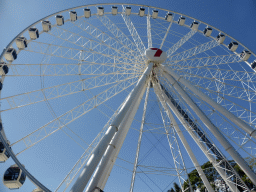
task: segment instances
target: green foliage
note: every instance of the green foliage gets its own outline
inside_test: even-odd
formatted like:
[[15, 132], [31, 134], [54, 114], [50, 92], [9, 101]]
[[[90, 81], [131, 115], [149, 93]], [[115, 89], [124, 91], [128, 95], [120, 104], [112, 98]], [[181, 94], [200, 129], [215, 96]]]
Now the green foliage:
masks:
[[[209, 161], [208, 161], [201, 166], [208, 180], [214, 189], [215, 189], [214, 182], [217, 178], [221, 178], [220, 177], [218, 173]], [[200, 187], [200, 191], [205, 191], [205, 187], [196, 169], [195, 169], [188, 173], [188, 174], [191, 184], [193, 190], [195, 190]], [[255, 187], [251, 181], [250, 180], [236, 163], [232, 160], [233, 161], [229, 161], [229, 162], [241, 178], [250, 189], [254, 188]], [[245, 159], [250, 167], [256, 172], [256, 159], [254, 158], [247, 158]], [[168, 190], [168, 192], [177, 192], [181, 191], [181, 189], [177, 183], [174, 183], [174, 189]], [[184, 189], [188, 188], [189, 186], [188, 181], [187, 179], [185, 183], [184, 181]]]
[[175, 182], [174, 181], [174, 186], [175, 192], [181, 192], [182, 191], [178, 184]]
[[175, 191], [172, 187], [171, 189], [166, 192], [175, 192]]

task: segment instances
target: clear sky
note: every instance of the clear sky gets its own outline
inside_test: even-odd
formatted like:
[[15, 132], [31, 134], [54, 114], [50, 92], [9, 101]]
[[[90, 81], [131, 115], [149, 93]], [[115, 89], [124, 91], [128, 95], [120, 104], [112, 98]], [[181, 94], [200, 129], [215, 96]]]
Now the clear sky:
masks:
[[[46, 0], [42, 1], [26, 0], [0, 0], [0, 50], [3, 50], [10, 41], [22, 30], [32, 23], [50, 14], [69, 8], [88, 4], [101, 3], [133, 3], [149, 5], [167, 9], [182, 13], [198, 19], [211, 25], [223, 31], [231, 36], [241, 42], [251, 50], [256, 53], [256, 42], [255, 38], [256, 24], [256, 2], [253, 0], [240, 1], [242, 0], [227, 0], [223, 1], [219, 0], [157, 0], [140, 1], [130, 0], [123, 1], [117, 0], [110, 1], [102, 0], [75, 0], [71, 1], [67, 0]], [[32, 148], [30, 152], [20, 156], [23, 161], [25, 166], [34, 163], [33, 168], [40, 167], [40, 172], [35, 173], [36, 177], [40, 177], [41, 173], [47, 177], [43, 181], [48, 183], [44, 183], [49, 189], [54, 190], [65, 175], [83, 152], [82, 148], [78, 148], [74, 156], [70, 155], [74, 149], [75, 143], [71, 146], [70, 142], [63, 132], [58, 134], [41, 145], [47, 144], [47, 146], [56, 145], [53, 151], [48, 153], [49, 148]], [[6, 122], [6, 127], [17, 127], [7, 132], [15, 135], [14, 138], [20, 134], [25, 134], [31, 132], [33, 126], [37, 124], [38, 119], [24, 119], [24, 116], [29, 116], [36, 112], [41, 118], [40, 123], [47, 123], [52, 117], [47, 107], [44, 105], [22, 111], [18, 110], [12, 114], [5, 116]], [[129, 186], [131, 174], [120, 168], [115, 168], [114, 174], [118, 177], [120, 175], [119, 179], [109, 185], [106, 186], [106, 191], [117, 191], [124, 186]], [[102, 117], [100, 113], [92, 112], [90, 116], [76, 122], [72, 127], [86, 126], [92, 133], [96, 133], [91, 126], [91, 122], [99, 120], [98, 125], [102, 126], [108, 117]], [[34, 90], [29, 87], [41, 82], [20, 82], [20, 85], [13, 85], [13, 89]], [[65, 99], [58, 101], [67, 105], [59, 106], [55, 103], [50, 103], [60, 111], [57, 115], [61, 114], [67, 109], [73, 108]], [[136, 147], [132, 149], [126, 148], [121, 151], [121, 156], [129, 158], [129, 154], [134, 155]], [[34, 188], [28, 179], [25, 184], [19, 191], [24, 192], [30, 191]], [[14, 164], [10, 160], [4, 164], [0, 164], [0, 178], [9, 165]], [[155, 162], [159, 161], [159, 164], [164, 165], [166, 162], [156, 153], [150, 154], [156, 157]], [[138, 134], [131, 132], [128, 138], [136, 144]], [[138, 186], [137, 191], [148, 191], [147, 186], [142, 184]], [[87, 96], [80, 94], [80, 100], [74, 100], [72, 104], [80, 103]], [[112, 101], [107, 104], [116, 109], [120, 103]], [[170, 153], [168, 155], [164, 148], [161, 152], [167, 158], [171, 158]], [[91, 142], [91, 136], [78, 132]], [[0, 191], [7, 191], [0, 181]], [[153, 144], [145, 141], [144, 148]], [[153, 117], [153, 112], [156, 107], [153, 105], [150, 112]], [[157, 182], [161, 185], [161, 189], [164, 189], [161, 184], [161, 176]], [[133, 127], [137, 127], [141, 124], [134, 122]], [[200, 163], [205, 162], [206, 158], [201, 158]], [[33, 158], [28, 158], [29, 154], [33, 154]], [[150, 99], [154, 100], [153, 92]], [[121, 98], [125, 98], [126, 93], [124, 93]], [[54, 165], [59, 165], [59, 168], [55, 168]], [[39, 158], [42, 153], [44, 158]], [[107, 107], [101, 109], [107, 111]], [[144, 163], [152, 163], [149, 160]], [[48, 173], [52, 169], [54, 173]], [[140, 180], [147, 180], [147, 177]], [[18, 116], [21, 112], [23, 116]], [[154, 115], [159, 117], [159, 113]], [[70, 153], [66, 156], [65, 157], [65, 153]], [[123, 183], [124, 179], [128, 182]], [[9, 82], [11, 88], [12, 82]], [[10, 94], [13, 92], [10, 88]], [[128, 143], [126, 146], [132, 145]], [[129, 191], [125, 187], [125, 191]], [[86, 120], [86, 125], [83, 124]], [[16, 141], [13, 138], [12, 142]], [[139, 107], [142, 109], [143, 105]]]

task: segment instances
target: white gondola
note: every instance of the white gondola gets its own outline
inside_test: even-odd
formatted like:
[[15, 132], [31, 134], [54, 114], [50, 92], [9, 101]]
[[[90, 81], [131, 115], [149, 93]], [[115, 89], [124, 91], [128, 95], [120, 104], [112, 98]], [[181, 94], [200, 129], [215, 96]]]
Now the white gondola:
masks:
[[155, 19], [158, 17], [158, 10], [153, 10], [152, 13], [152, 18]]
[[64, 25], [64, 17], [61, 15], [56, 15], [56, 22], [58, 26], [60, 26]]
[[77, 19], [77, 12], [75, 11], [71, 11], [69, 12], [70, 14], [70, 18], [71, 22], [75, 22]]
[[240, 54], [240, 58], [244, 61], [246, 61], [250, 58], [251, 54], [249, 51], [245, 50], [241, 52], [243, 53]]
[[173, 14], [168, 12], [166, 16], [165, 15], [165, 20], [168, 20], [166, 21], [171, 22], [173, 17]]
[[131, 7], [127, 6], [125, 9], [125, 12], [127, 16], [131, 15]]
[[211, 28], [207, 26], [204, 30], [203, 33], [206, 37], [209, 37], [211, 35], [212, 31], [212, 29]]
[[27, 31], [29, 32], [29, 37], [30, 35], [31, 40], [35, 40], [35, 39], [39, 38], [39, 32], [37, 28], [31, 28]]
[[8, 168], [4, 174], [3, 181], [4, 185], [10, 189], [17, 189], [21, 187], [24, 183], [26, 179], [26, 176], [22, 171], [17, 165], [14, 165], [9, 168]]
[[27, 39], [24, 37], [18, 37], [16, 40], [16, 44], [19, 49], [23, 49], [27, 47]]
[[199, 23], [195, 21], [194, 20], [190, 26], [191, 29], [197, 31], [198, 29]]
[[84, 9], [84, 14], [85, 18], [90, 18], [91, 16], [91, 10], [87, 8]]
[[228, 45], [228, 49], [232, 51], [232, 52], [236, 51], [236, 50], [238, 47], [238, 43], [236, 42], [232, 42]]
[[220, 33], [219, 33], [217, 37], [216, 38], [216, 39], [221, 45], [223, 43], [225, 39], [225, 35]]
[[142, 17], [145, 15], [145, 8], [141, 7], [140, 9], [139, 7], [139, 16]]
[[[0, 142], [0, 162], [4, 162], [8, 160], [10, 156], [7, 152], [7, 151], [2, 142]], [[0, 123], [1, 129], [2, 127], [2, 123]], [[11, 142], [7, 141], [8, 144], [11, 144], [9, 143]]]
[[42, 21], [42, 25], [44, 33], [45, 32], [49, 32], [51, 29], [51, 25], [50, 21]]
[[104, 14], [104, 7], [98, 7], [97, 10], [97, 12], [99, 16], [103, 16]]
[[178, 21], [178, 23], [181, 27], [182, 26], [185, 24], [185, 17], [181, 16]]
[[13, 48], [8, 48], [5, 54], [5, 59], [8, 61], [12, 62], [13, 60], [17, 59], [17, 53], [15, 49]]
[[116, 6], [112, 6], [112, 15], [117, 15], [118, 11], [118, 7]]
[[38, 188], [36, 189], [35, 189], [31, 192], [44, 192], [42, 189]]
[[9, 70], [9, 69], [5, 62], [0, 62], [0, 75], [2, 76], [7, 74]]
[[256, 60], [254, 60], [251, 64], [252, 69], [255, 69], [256, 65]]

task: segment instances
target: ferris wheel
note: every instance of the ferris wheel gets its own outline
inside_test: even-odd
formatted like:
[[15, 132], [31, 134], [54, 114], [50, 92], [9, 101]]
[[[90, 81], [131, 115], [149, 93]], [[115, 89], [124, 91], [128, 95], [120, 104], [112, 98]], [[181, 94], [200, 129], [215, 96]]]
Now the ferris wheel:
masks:
[[191, 171], [196, 170], [206, 189], [213, 192], [212, 180], [201, 165], [209, 160], [216, 173], [224, 181], [231, 191], [251, 191], [233, 167], [234, 162], [243, 170], [252, 183], [256, 186], [256, 173], [248, 165], [248, 158], [256, 159], [256, 77], [254, 69], [256, 65], [256, 55], [241, 43], [218, 29], [194, 18], [171, 10], [144, 5], [130, 4], [110, 4], [106, 3], [81, 6], [64, 10], [41, 19], [26, 28], [12, 40], [0, 56], [1, 121], [0, 126], [0, 160], [8, 167], [3, 175], [3, 183], [7, 188], [38, 192], [59, 191], [81, 192], [121, 191], [166, 191], [171, 188], [174, 182], [178, 183], [182, 191], [193, 191], [189, 175]]

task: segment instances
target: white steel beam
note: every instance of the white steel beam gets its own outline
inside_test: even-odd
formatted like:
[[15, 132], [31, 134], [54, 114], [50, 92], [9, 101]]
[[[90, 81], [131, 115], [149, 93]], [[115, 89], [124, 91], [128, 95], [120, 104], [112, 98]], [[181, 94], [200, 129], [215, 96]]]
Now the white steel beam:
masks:
[[198, 138], [198, 137], [195, 131], [190, 128], [190, 126], [174, 105], [165, 93], [161, 92], [161, 88], [159, 84], [157, 83], [155, 83], [154, 87], [156, 87], [163, 97], [164, 99], [175, 115], [179, 120], [191, 136], [203, 152], [209, 160], [213, 165], [217, 171], [228, 185], [233, 191], [238, 191], [237, 187], [234, 184], [226, 174], [226, 166], [224, 171], [223, 168], [219, 165], [223, 162], [222, 161], [218, 162], [215, 155], [212, 155], [208, 149], [201, 140], [201, 138]]
[[135, 180], [137, 168], [139, 156], [141, 143], [143, 131], [144, 126], [145, 122], [145, 117], [147, 109], [147, 105], [148, 99], [149, 94], [150, 84], [148, 84], [145, 100], [144, 105], [142, 118], [142, 122], [141, 123], [139, 137], [137, 147], [135, 159], [134, 164], [132, 178], [130, 188], [130, 192], [134, 192], [133, 191]]
[[[165, 63], [168, 65], [177, 66], [177, 68], [181, 68], [198, 67], [208, 67], [225, 64], [229, 63], [233, 63], [242, 61], [240, 57], [238, 55], [234, 54], [229, 54], [231, 55], [222, 55], [206, 57], [197, 58], [191, 59], [187, 59], [175, 62]], [[217, 69], [220, 70], [222, 69]]]
[[198, 116], [205, 125], [212, 133], [221, 144], [224, 148], [226, 152], [228, 152], [235, 161], [247, 175], [252, 181], [254, 183], [256, 183], [256, 176], [250, 168], [245, 161], [229, 142], [222, 134], [219, 130], [209, 119], [202, 111], [193, 101], [189, 96], [180, 86], [176, 80], [171, 76], [165, 72], [163, 74], [173, 86], [182, 97], [185, 101]]
[[58, 85], [41, 89], [8, 97], [1, 98], [0, 100], [2, 103], [6, 103], [10, 106], [8, 108], [4, 108], [0, 111], [6, 111], [27, 106], [33, 104], [34, 104], [48, 100], [50, 100], [81, 92], [89, 90], [116, 83], [126, 80], [134, 78], [134, 76], [138, 76], [135, 74], [125, 74], [127, 73], [122, 74], [122, 73], [118, 74], [118, 71], [117, 73], [109, 74], [83, 79], [76, 81]]
[[151, 48], [152, 47], [152, 43], [151, 28], [151, 24], [150, 17], [149, 8], [148, 8], [147, 23], [147, 30], [148, 44], [148, 48]]
[[133, 41], [129, 40], [131, 39], [127, 37], [126, 34], [122, 33], [124, 32], [118, 28], [116, 24], [109, 19], [106, 15], [98, 17], [98, 18], [102, 23], [109, 31], [111, 33], [115, 36], [115, 40], [118, 40], [119, 43], [123, 45], [127, 48], [127, 52], [134, 56], [138, 59], [143, 59], [143, 58], [140, 54], [140, 52], [136, 45], [135, 45]]
[[[82, 155], [73, 167], [60, 184], [56, 189], [55, 192], [59, 191], [60, 190], [66, 191], [66, 190], [72, 182], [76, 176], [84, 166], [85, 164], [88, 160], [94, 149], [98, 144], [102, 138], [115, 117], [116, 117], [118, 111], [120, 110], [124, 103], [122, 103], [102, 129], [95, 138]], [[65, 184], [64, 189], [62, 189], [62, 185]]]
[[166, 53], [167, 53], [167, 58], [168, 58], [174, 53], [185, 43], [198, 31], [194, 30], [191, 29], [190, 32], [189, 32], [175, 44], [169, 49], [168, 49]]
[[125, 8], [122, 4], [123, 10], [122, 14], [121, 14], [126, 25], [134, 41], [140, 52], [141, 56], [145, 57], [144, 56], [144, 54], [146, 49], [137, 31], [130, 18], [125, 13]]
[[129, 110], [129, 111], [120, 125], [117, 132], [112, 140], [109, 145], [100, 163], [93, 176], [91, 181], [88, 186], [86, 190], [86, 192], [100, 192], [100, 189], [103, 190], [117, 157], [125, 139], [139, 106], [144, 93], [146, 89], [146, 85], [149, 84], [147, 79], [147, 81], [139, 94], [139, 99], [133, 101], [132, 106]]
[[[110, 60], [117, 59], [118, 62], [131, 63], [138, 62], [140, 61], [137, 61], [133, 58], [123, 57], [123, 55], [105, 47], [95, 42], [90, 41], [88, 45], [89, 48], [87, 50], [82, 48], [80, 49], [67, 47], [60, 45], [56, 45], [45, 43], [35, 41], [31, 41], [26, 49], [22, 50], [25, 51], [32, 52], [41, 54], [46, 55], [54, 56], [55, 57], [59, 57], [67, 59], [80, 61], [80, 56], [81, 50], [84, 54], [83, 58], [90, 59], [89, 61], [92, 62], [95, 60], [99, 60], [103, 58], [110, 61]], [[92, 57], [96, 57], [97, 58], [92, 58]]]
[[[97, 50], [97, 46], [98, 48], [100, 44], [101, 45], [103, 50], [104, 49], [108, 48], [114, 51], [113, 52], [113, 53], [117, 53], [123, 55], [123, 57], [134, 58], [134, 54], [133, 56], [129, 51], [128, 53], [128, 49], [122, 45], [117, 41], [112, 38], [108, 37], [105, 41], [101, 41], [102, 39], [99, 41], [94, 40], [85, 36], [80, 35], [66, 29], [64, 29], [59, 27], [55, 27], [50, 31], [47, 33], [51, 35], [53, 35], [52, 36], [63, 40], [67, 42], [69, 42], [85, 49], [89, 49], [90, 51], [90, 44], [92, 41], [94, 45], [94, 49]], [[89, 35], [93, 35], [86, 30], [85, 33], [86, 31]], [[100, 36], [95, 36], [96, 39], [100, 38]], [[72, 23], [75, 25], [72, 27], [76, 27], [75, 23]], [[98, 43], [98, 47], [97, 45]]]
[[[101, 44], [106, 46], [110, 49], [113, 49], [115, 54], [117, 53], [123, 55], [123, 57], [133, 59], [135, 58], [138, 59], [137, 57], [140, 56], [135, 50], [130, 50], [132, 49], [128, 48], [132, 46], [128, 46], [130, 42], [128, 42], [124, 43], [119, 41], [118, 39], [114, 38], [107, 33], [106, 33], [93, 25], [83, 20], [79, 20], [71, 24], [79, 28], [91, 36], [92, 36], [99, 41], [98, 44]], [[99, 20], [103, 20], [107, 16], [98, 16]], [[85, 42], [82, 46], [88, 47], [87, 42]], [[104, 25], [107, 25], [109, 23], [104, 23]], [[78, 41], [81, 41], [81, 38], [79, 38]], [[93, 43], [96, 45], [97, 43], [98, 42]], [[103, 23], [106, 19], [103, 21], [102, 21]], [[93, 41], [91, 40], [89, 39], [89, 41]], [[95, 46], [96, 48], [99, 46]]]
[[[169, 131], [166, 127], [165, 119], [164, 118], [164, 114], [162, 113], [161, 106], [159, 106], [160, 111], [162, 118], [162, 119], [166, 133], [167, 138], [171, 152], [173, 159], [177, 175], [179, 180], [180, 186], [183, 186], [186, 184], [181, 182], [188, 180], [189, 189], [191, 191], [193, 191], [191, 185], [190, 179], [188, 175], [184, 160], [182, 154], [180, 150], [180, 147], [176, 136], [176, 132], [174, 130], [177, 125], [177, 124], [174, 118], [168, 113], [170, 112], [161, 94], [162, 93], [157, 93], [158, 89], [154, 89], [155, 93], [157, 96], [166, 114], [171, 122], [171, 129], [170, 127], [171, 133]], [[182, 192], [186, 191], [188, 188], [186, 189], [185, 189], [182, 187]]]
[[73, 186], [70, 191], [71, 192], [83, 192], [83, 191], [94, 171], [96, 167], [100, 161], [103, 155], [115, 133], [119, 131], [118, 128], [121, 123], [134, 102], [138, 100], [143, 89], [143, 88], [148, 80], [151, 73], [153, 67], [153, 63], [150, 63], [133, 90], [130, 95], [127, 99], [115, 118], [102, 139], [95, 149], [86, 165], [82, 171], [82, 172]]
[[176, 80], [176, 81], [181, 83], [192, 91], [193, 93], [197, 95], [204, 101], [210, 105], [217, 110], [227, 118], [238, 126], [251, 136], [256, 139], [256, 130], [251, 127], [238, 117], [219, 104], [217, 103], [209, 97], [199, 90], [192, 84], [188, 81], [180, 76], [171, 69], [168, 67], [164, 67], [162, 64], [162, 67], [164, 70], [165, 71], [172, 75]]
[[[171, 124], [174, 128], [180, 139], [187, 152], [191, 159], [195, 167], [199, 174], [199, 175], [203, 182], [209, 192], [214, 192], [211, 186], [202, 169], [190, 147], [190, 146], [187, 141], [179, 127], [179, 126], [171, 112], [169, 108], [167, 107], [163, 97], [158, 87], [155, 85], [154, 89], [158, 98], [160, 99], [161, 104], [165, 110], [166, 113], [171, 122]], [[193, 191], [192, 189], [191, 191]]]
[[33, 132], [17, 141], [12, 144], [11, 146], [16, 145], [16, 144], [21, 142], [25, 144], [25, 149], [18, 153], [17, 155], [23, 152], [36, 144], [49, 136], [54, 133], [61, 129], [65, 126], [94, 109], [96, 107], [102, 104], [108, 100], [121, 92], [136, 83], [138, 79], [137, 80], [137, 77], [130, 80], [123, 81], [111, 87], [90, 99], [79, 105], [67, 112], [48, 123]]
[[219, 45], [218, 41], [214, 40], [210, 41], [206, 43], [202, 44], [190, 49], [184, 51], [175, 55], [171, 56], [168, 58], [167, 58], [166, 62], [173, 61], [177, 61], [184, 60], [195, 55], [206, 51], [215, 47]]
[[[141, 73], [142, 71], [145, 67], [145, 63], [137, 63], [136, 66], [129, 63], [120, 63], [118, 62], [114, 63], [114, 60], [110, 63], [106, 61], [106, 63], [82, 62], [84, 61], [76, 60], [80, 63], [76, 64], [22, 64], [9, 64], [9, 73], [5, 76], [59, 76], [84, 75], [102, 75], [110, 73], [118, 72], [118, 70], [126, 70], [132, 73], [129, 69], [133, 69], [133, 72], [136, 73], [136, 72]], [[80, 55], [85, 55], [80, 52], [78, 57], [83, 57]]]
[[172, 25], [173, 21], [174, 20], [172, 20], [169, 25], [166, 32], [164, 37], [159, 48], [162, 49], [164, 43], [166, 39]]

